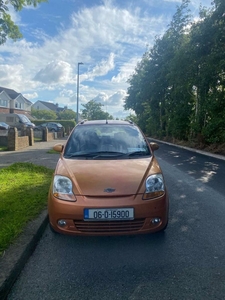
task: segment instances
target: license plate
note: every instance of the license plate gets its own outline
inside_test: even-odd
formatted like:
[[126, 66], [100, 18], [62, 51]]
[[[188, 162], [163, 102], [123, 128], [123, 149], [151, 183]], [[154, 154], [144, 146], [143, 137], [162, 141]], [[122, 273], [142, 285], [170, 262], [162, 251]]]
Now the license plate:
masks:
[[104, 209], [84, 209], [84, 220], [89, 221], [94, 221], [117, 220], [133, 220], [134, 218], [134, 209], [132, 208], [108, 208]]

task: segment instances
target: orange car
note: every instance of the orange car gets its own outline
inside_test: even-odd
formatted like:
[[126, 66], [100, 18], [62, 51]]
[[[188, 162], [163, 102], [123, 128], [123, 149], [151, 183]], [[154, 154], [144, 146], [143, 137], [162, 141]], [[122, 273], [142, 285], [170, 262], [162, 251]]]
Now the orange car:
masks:
[[57, 164], [48, 197], [48, 207], [50, 226], [52, 230], [61, 233], [77, 235], [112, 235], [150, 233], [163, 230], [167, 227], [168, 219], [168, 194], [166, 189], [163, 175], [159, 165], [154, 155], [154, 150], [158, 150], [158, 144], [149, 142], [139, 128], [131, 122], [110, 120], [100, 121], [82, 121], [72, 131], [65, 145], [58, 144], [54, 146], [54, 150], [62, 153]]

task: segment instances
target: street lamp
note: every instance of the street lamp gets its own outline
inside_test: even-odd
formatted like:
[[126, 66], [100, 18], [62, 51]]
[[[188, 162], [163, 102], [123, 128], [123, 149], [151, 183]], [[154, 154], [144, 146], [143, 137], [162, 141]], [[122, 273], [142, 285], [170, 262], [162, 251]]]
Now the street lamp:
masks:
[[78, 125], [78, 117], [79, 103], [79, 66], [83, 64], [84, 63], [80, 62], [78, 63], [77, 78], [77, 109], [76, 122]]

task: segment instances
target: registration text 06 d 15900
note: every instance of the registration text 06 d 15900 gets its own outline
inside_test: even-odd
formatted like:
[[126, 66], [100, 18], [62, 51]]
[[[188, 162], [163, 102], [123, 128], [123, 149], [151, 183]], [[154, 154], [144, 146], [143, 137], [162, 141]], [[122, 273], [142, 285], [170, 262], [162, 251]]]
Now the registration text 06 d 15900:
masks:
[[133, 220], [134, 218], [134, 209], [132, 208], [105, 208], [101, 209], [84, 209], [84, 220], [91, 221], [97, 221], [113, 220]]

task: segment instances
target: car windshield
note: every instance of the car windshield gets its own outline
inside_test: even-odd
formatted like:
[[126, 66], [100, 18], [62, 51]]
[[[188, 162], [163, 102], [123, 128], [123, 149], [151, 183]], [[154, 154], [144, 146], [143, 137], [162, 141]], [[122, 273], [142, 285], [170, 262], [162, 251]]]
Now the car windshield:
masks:
[[20, 119], [23, 123], [31, 123], [31, 122], [25, 115], [19, 114], [18, 115]]
[[65, 149], [64, 156], [66, 158], [83, 158], [81, 157], [98, 159], [105, 158], [135, 158], [140, 157], [147, 156], [151, 155], [150, 151], [145, 139], [140, 131], [136, 126], [130, 125], [113, 125], [109, 124], [101, 125], [93, 125], [88, 125], [80, 126], [76, 127], [69, 139]]

